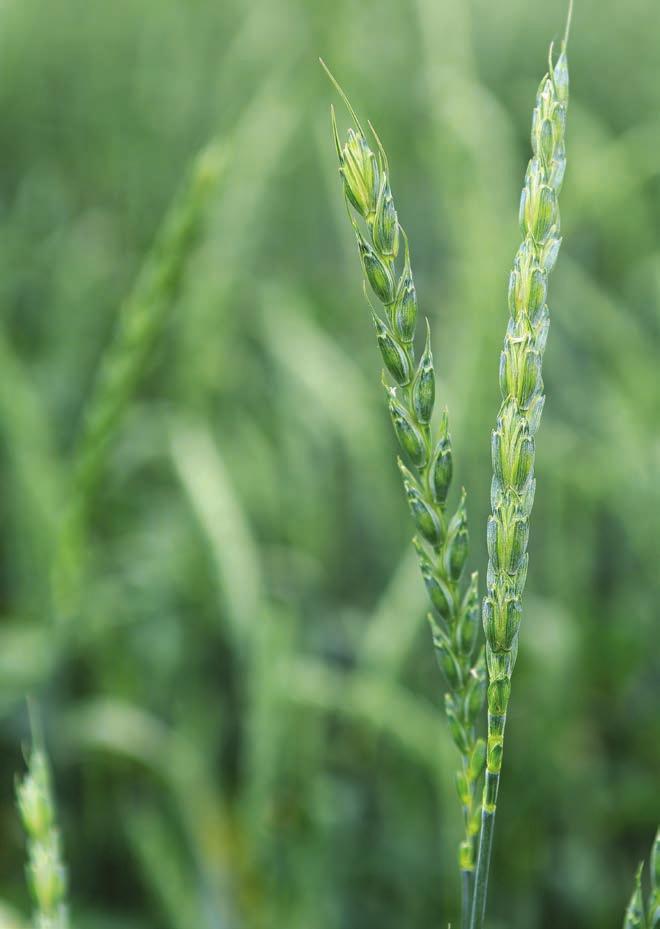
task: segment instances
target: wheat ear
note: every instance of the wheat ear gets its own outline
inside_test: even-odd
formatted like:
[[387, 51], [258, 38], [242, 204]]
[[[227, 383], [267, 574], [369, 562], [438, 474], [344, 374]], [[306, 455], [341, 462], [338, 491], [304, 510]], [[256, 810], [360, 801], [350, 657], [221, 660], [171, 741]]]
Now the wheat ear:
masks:
[[625, 913], [623, 924], [623, 929], [660, 929], [660, 827], [656, 834], [650, 858], [650, 880], [651, 884], [647, 907], [645, 911], [642, 881], [644, 862], [640, 863], [636, 875], [634, 888]]
[[651, 855], [650, 868], [651, 888], [648, 903], [648, 917], [649, 929], [660, 929], [660, 828], [657, 830]]
[[[429, 615], [435, 651], [446, 681], [445, 709], [452, 736], [462, 758], [456, 781], [464, 819], [464, 837], [459, 850], [463, 898], [463, 926], [467, 925], [474, 859], [474, 839], [478, 830], [479, 811], [474, 809], [478, 784], [485, 762], [485, 741], [476, 737], [476, 722], [485, 700], [485, 663], [482, 651], [473, 662], [479, 622], [477, 574], [473, 574], [467, 584], [460, 585], [468, 553], [468, 531], [464, 490], [455, 514], [447, 515], [447, 499], [453, 467], [447, 411], [443, 412], [436, 434], [432, 434], [431, 422], [435, 401], [435, 381], [428, 320], [424, 349], [417, 361], [414, 344], [418, 307], [411, 267], [408, 239], [400, 225], [391, 192], [388, 162], [383, 146], [370, 124], [377, 151], [371, 149], [355, 112], [329, 72], [354, 121], [342, 146], [332, 108], [332, 125], [347, 206], [366, 279], [384, 309], [384, 317], [371, 308], [377, 340], [386, 369], [395, 384], [385, 383], [389, 409], [396, 437], [410, 467], [398, 461], [411, 514], [418, 532], [414, 540], [427, 590], [435, 611]], [[401, 239], [403, 243], [403, 260], [396, 269]]]
[[524, 239], [516, 255], [509, 285], [509, 321], [500, 362], [501, 405], [492, 439], [493, 481], [491, 491], [492, 515], [488, 519], [487, 536], [488, 557], [487, 590], [483, 605], [483, 615], [488, 673], [488, 744], [479, 847], [471, 928], [481, 929], [485, 911], [488, 875], [504, 741], [504, 732], [522, 613], [521, 601], [527, 573], [529, 524], [535, 489], [534, 467], [535, 439], [544, 403], [541, 367], [549, 326], [549, 313], [546, 301], [548, 276], [556, 261], [561, 241], [558, 201], [566, 164], [564, 137], [569, 88], [565, 38], [557, 62], [553, 66], [551, 46], [549, 72], [540, 83], [533, 115], [531, 135], [533, 154], [527, 169], [520, 205], [520, 224]]
[[28, 880], [35, 902], [35, 929], [68, 929], [69, 923], [66, 899], [67, 883], [65, 867], [63, 863], [60, 838], [55, 819], [55, 808], [52, 794], [48, 762], [40, 741], [36, 739], [29, 755], [27, 773], [17, 787], [17, 805], [27, 837], [28, 862], [27, 869]]
[[208, 205], [226, 162], [226, 152], [214, 140], [198, 154], [181, 188], [173, 199], [132, 290], [120, 309], [114, 337], [102, 359], [96, 380], [85, 408], [72, 466], [72, 496], [66, 511], [53, 577], [57, 609], [63, 613], [70, 611], [84, 550], [84, 538], [89, 507], [104, 471], [111, 443], [117, 433], [157, 338], [165, 323], [202, 227]]

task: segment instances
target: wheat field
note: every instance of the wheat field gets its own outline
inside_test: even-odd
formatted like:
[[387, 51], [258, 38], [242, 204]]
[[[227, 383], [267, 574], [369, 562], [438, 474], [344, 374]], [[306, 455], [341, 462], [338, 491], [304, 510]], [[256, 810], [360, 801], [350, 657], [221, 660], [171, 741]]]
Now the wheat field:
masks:
[[[380, 381], [383, 364], [363, 290], [354, 233], [346, 216], [329, 116], [333, 102], [344, 134], [349, 120], [317, 59], [321, 56], [381, 138], [391, 168], [393, 201], [411, 248], [420, 358], [429, 317], [436, 415], [449, 408], [454, 473], [446, 504], [452, 516], [466, 488], [470, 541], [462, 578], [479, 571], [484, 595], [492, 470], [490, 436], [500, 406], [499, 359], [509, 315], [508, 274], [521, 237], [517, 204], [530, 150], [530, 114], [551, 39], [560, 44], [567, 4], [472, 0], [340, 0], [331, 7], [319, 0], [85, 2], [66, 0], [47, 10], [36, 0], [0, 0], [0, 929], [30, 927], [30, 843], [44, 843], [66, 862], [66, 880], [41, 898], [76, 929], [417, 929], [461, 924], [457, 848], [467, 840], [454, 778], [459, 756], [445, 717], [445, 689], [427, 628], [428, 597], [411, 542], [413, 527], [396, 460], [400, 451]], [[561, 205], [563, 245], [550, 283], [552, 324], [543, 362], [545, 407], [537, 444], [524, 615], [510, 703], [489, 885], [486, 929], [596, 929], [621, 925], [639, 861], [648, 861], [659, 818], [660, 388], [660, 9], [648, 0], [576, 0], [570, 43], [571, 99]], [[45, 777], [31, 750], [27, 697], [44, 743], [57, 816], [33, 817], [24, 786]]]

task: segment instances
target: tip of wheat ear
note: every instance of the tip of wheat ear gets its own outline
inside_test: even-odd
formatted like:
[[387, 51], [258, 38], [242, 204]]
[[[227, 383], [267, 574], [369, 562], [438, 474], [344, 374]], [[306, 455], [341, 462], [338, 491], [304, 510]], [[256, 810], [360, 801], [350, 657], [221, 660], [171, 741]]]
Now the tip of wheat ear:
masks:
[[569, 0], [569, 4], [568, 8], [567, 17], [564, 35], [562, 43], [564, 48], [566, 46], [569, 38], [572, 21], [574, 5], [574, 0]]
[[319, 56], [319, 62], [333, 85], [339, 94], [342, 100], [346, 106], [357, 127], [364, 137], [365, 134], [358, 117], [345, 92], [325, 62], [322, 57]]

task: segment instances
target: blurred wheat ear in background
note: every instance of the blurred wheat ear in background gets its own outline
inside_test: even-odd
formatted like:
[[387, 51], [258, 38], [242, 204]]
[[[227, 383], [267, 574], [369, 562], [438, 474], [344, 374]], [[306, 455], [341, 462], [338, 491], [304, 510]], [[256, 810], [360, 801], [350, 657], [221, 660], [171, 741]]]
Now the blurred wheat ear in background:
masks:
[[74, 453], [70, 499], [66, 502], [64, 522], [53, 572], [54, 606], [57, 615], [67, 617], [76, 609], [75, 600], [86, 558], [86, 529], [90, 507], [103, 475], [111, 444], [127, 411], [156, 341], [166, 322], [192, 251], [197, 242], [204, 215], [223, 169], [226, 156], [219, 142], [214, 141], [202, 150], [189, 171], [189, 176], [172, 202], [131, 293], [121, 306], [113, 341], [101, 360], [97, 377], [86, 405]]
[[656, 834], [649, 862], [649, 878], [650, 888], [647, 900], [645, 900], [643, 888], [644, 862], [640, 863], [635, 880], [635, 886], [624, 917], [623, 929], [656, 929], [660, 924], [660, 828]]
[[33, 743], [27, 758], [28, 771], [17, 785], [17, 804], [27, 839], [27, 850], [28, 858], [26, 872], [28, 881], [35, 903], [34, 923], [37, 929], [70, 929], [67, 906], [67, 879], [58, 827], [47, 756], [38, 731], [33, 731]]

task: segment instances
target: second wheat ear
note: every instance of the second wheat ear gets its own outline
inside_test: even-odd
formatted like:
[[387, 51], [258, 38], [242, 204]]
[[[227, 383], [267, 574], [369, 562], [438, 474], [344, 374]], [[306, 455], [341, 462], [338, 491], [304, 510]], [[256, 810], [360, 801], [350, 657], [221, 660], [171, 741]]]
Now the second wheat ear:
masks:
[[434, 428], [435, 377], [428, 319], [423, 347], [418, 358], [415, 347], [418, 307], [408, 240], [400, 224], [391, 191], [388, 159], [378, 136], [369, 123], [374, 145], [372, 149], [358, 118], [338, 83], [327, 71], [354, 120], [343, 144], [340, 140], [333, 108], [332, 125], [345, 199], [366, 281], [382, 307], [381, 313], [370, 307], [377, 341], [389, 379], [384, 382], [391, 421], [404, 459], [398, 461], [407, 500], [417, 533], [413, 541], [433, 610], [429, 617], [435, 651], [446, 682], [445, 709], [450, 731], [461, 758], [456, 780], [463, 821], [463, 834], [458, 853], [462, 892], [462, 928], [468, 925], [475, 861], [475, 841], [480, 819], [478, 789], [486, 758], [486, 742], [477, 736], [476, 725], [484, 704], [486, 685], [484, 650], [476, 647], [479, 636], [479, 599], [477, 574], [463, 581], [468, 552], [468, 534], [465, 490], [461, 495], [455, 512], [448, 511], [448, 496], [454, 470], [448, 414], [445, 409]]
[[555, 65], [550, 48], [549, 69], [538, 89], [533, 115], [531, 137], [533, 154], [527, 169], [520, 202], [519, 220], [523, 239], [515, 258], [509, 285], [510, 316], [500, 361], [500, 386], [502, 401], [492, 439], [493, 478], [491, 488], [492, 511], [487, 528], [488, 565], [483, 615], [488, 671], [488, 749], [471, 929], [481, 929], [485, 913], [488, 877], [504, 743], [504, 734], [522, 615], [522, 596], [527, 576], [529, 525], [536, 484], [534, 474], [535, 440], [545, 400], [542, 376], [542, 361], [549, 329], [548, 277], [557, 259], [561, 242], [558, 199], [566, 167], [565, 132], [569, 90], [565, 39]]

